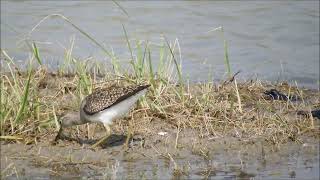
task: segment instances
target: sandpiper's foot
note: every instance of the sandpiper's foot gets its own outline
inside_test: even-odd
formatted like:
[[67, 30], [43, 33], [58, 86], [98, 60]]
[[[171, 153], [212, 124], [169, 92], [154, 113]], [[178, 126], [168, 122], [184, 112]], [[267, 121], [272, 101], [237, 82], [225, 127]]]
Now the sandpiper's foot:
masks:
[[94, 144], [91, 146], [89, 147], [91, 148], [95, 148], [104, 142], [109, 136], [108, 134], [107, 136], [105, 136], [98, 141]]

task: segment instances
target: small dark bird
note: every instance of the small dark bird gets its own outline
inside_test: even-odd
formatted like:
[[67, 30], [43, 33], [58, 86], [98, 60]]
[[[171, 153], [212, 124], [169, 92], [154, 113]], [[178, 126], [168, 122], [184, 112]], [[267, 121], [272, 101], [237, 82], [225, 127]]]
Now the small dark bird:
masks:
[[284, 94], [279, 91], [275, 89], [272, 89], [265, 91], [264, 94], [273, 100], [280, 100], [287, 101], [289, 100], [294, 101], [299, 100], [299, 97], [298, 97], [294, 95], [289, 96]]

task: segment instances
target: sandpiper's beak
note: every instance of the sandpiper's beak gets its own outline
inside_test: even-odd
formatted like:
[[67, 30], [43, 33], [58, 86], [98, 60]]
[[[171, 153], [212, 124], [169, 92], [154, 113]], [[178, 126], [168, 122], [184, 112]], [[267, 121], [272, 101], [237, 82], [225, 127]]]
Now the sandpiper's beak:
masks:
[[62, 127], [60, 126], [59, 130], [56, 136], [54, 141], [58, 141], [59, 139], [63, 139], [62, 136], [63, 135], [62, 131]]
[[58, 141], [59, 139], [63, 139], [62, 135], [63, 136], [62, 130], [63, 132], [62, 127], [62, 123], [63, 117], [60, 117], [60, 119], [59, 117], [57, 121], [56, 119], [56, 124], [59, 130], [54, 140], [54, 141]]

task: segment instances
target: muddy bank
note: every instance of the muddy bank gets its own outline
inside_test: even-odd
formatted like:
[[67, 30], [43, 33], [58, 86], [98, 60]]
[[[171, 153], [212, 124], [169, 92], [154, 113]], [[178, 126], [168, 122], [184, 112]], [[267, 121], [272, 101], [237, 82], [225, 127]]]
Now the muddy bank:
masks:
[[[79, 137], [81, 144], [77, 142], [61, 141], [53, 146], [50, 141], [55, 138], [53, 133], [35, 144], [27, 145], [16, 143], [1, 142], [1, 170], [3, 179], [16, 179], [20, 178], [33, 179], [87, 178], [98, 179], [182, 179], [188, 178], [193, 179], [230, 179], [268, 178], [272, 179], [277, 178], [317, 179], [319, 175], [319, 139], [315, 137], [305, 136], [301, 139], [304, 143], [289, 142], [277, 147], [261, 139], [242, 139], [234, 137], [200, 137], [198, 132], [190, 129], [179, 131], [172, 129], [161, 128], [148, 136], [135, 135], [131, 140], [128, 148], [123, 147], [126, 136], [116, 131], [103, 146], [95, 149], [90, 149], [89, 146], [96, 141], [94, 136], [90, 139]], [[103, 134], [102, 129], [97, 128], [96, 136]]]

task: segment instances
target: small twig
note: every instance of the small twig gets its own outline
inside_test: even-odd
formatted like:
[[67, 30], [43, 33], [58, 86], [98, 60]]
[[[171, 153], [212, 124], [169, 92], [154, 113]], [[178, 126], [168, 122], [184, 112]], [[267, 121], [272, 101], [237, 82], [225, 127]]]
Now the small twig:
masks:
[[179, 134], [181, 130], [180, 127], [180, 123], [178, 123], [177, 134], [176, 133], [175, 145], [175, 149], [177, 149], [178, 143]]
[[223, 82], [221, 86], [225, 86], [225, 85], [234, 81], [235, 80], [235, 76], [236, 76], [241, 72], [239, 69], [239, 71], [234, 74], [234, 75]]
[[234, 81], [235, 83], [236, 93], [238, 101], [238, 104], [239, 110], [242, 114], [242, 107], [241, 100], [238, 88], [236, 78]]

